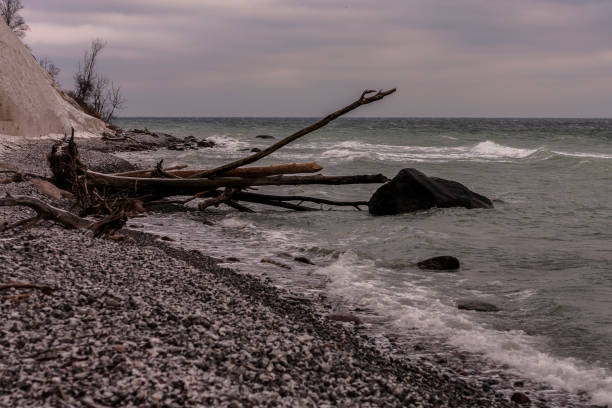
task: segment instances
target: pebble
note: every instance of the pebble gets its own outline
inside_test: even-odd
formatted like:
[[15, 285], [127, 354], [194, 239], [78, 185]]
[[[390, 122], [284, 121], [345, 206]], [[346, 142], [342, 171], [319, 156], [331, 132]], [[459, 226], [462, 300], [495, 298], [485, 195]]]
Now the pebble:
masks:
[[[376, 340], [359, 333], [356, 328], [325, 319], [322, 306], [252, 276], [217, 266], [216, 261], [196, 251], [186, 251], [140, 231], [121, 230], [129, 239], [122, 242], [93, 238], [83, 231], [69, 231], [45, 222], [28, 230], [3, 231], [0, 241], [0, 282], [19, 281], [51, 285], [58, 289], [49, 295], [34, 289], [20, 301], [2, 298], [29, 292], [22, 289], [2, 290], [0, 300], [0, 406], [91, 406], [261, 406], [468, 407], [512, 407], [506, 395], [493, 389], [485, 390], [475, 381], [450, 377], [434, 366], [383, 353]], [[40, 174], [48, 171], [41, 167], [46, 150], [37, 147], [21, 154], [24, 171]], [[0, 194], [28, 194], [47, 201], [30, 183], [14, 183], [0, 186]], [[28, 209], [0, 207], [0, 219], [11, 223], [32, 214]], [[103, 168], [114, 160], [99, 153], [98, 161]], [[55, 200], [52, 204], [70, 209], [70, 200]]]

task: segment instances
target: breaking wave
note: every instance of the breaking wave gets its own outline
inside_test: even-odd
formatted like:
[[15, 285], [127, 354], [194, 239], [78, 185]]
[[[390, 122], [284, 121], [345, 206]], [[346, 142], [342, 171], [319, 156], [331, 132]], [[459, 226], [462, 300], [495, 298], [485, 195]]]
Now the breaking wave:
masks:
[[530, 159], [535, 160], [545, 160], [555, 156], [568, 156], [582, 158], [605, 159], [612, 159], [612, 155], [605, 154], [578, 152], [568, 152], [549, 150], [543, 147], [533, 148], [520, 148], [503, 145], [487, 140], [474, 145], [462, 146], [439, 146], [435, 147], [423, 146], [402, 146], [364, 143], [355, 141], [348, 141], [333, 145], [324, 150], [321, 157], [334, 161], [352, 161], [361, 159], [379, 161], [403, 162], [405, 161], [426, 162], [466, 161], [513, 161]]
[[348, 251], [331, 264], [316, 271], [326, 276], [332, 281], [329, 287], [332, 293], [376, 311], [391, 318], [391, 323], [399, 328], [409, 328], [416, 327], [447, 339], [449, 343], [461, 349], [475, 353], [482, 353], [493, 361], [506, 365], [518, 372], [536, 381], [543, 381], [557, 388], [572, 392], [588, 392], [594, 403], [605, 404], [612, 404], [612, 375], [603, 368], [591, 367], [577, 359], [556, 357], [542, 350], [541, 341], [519, 330], [501, 331], [488, 328], [471, 320], [467, 313], [458, 313], [456, 308], [440, 301], [440, 294], [433, 289], [414, 284], [408, 279], [403, 279], [393, 288], [389, 288], [380, 277], [395, 272], [376, 265], [373, 261], [362, 258], [352, 251]]

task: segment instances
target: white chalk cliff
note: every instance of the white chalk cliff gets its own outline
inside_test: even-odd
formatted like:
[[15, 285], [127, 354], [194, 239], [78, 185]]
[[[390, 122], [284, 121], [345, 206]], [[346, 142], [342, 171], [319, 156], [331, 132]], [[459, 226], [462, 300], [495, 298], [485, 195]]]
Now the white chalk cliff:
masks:
[[101, 134], [106, 128], [104, 122], [86, 114], [75, 106], [56, 89], [51, 78], [47, 73], [36, 61], [30, 52], [0, 18], [0, 142], [7, 144], [23, 141], [60, 137], [71, 132], [73, 127], [78, 136], [92, 136]]

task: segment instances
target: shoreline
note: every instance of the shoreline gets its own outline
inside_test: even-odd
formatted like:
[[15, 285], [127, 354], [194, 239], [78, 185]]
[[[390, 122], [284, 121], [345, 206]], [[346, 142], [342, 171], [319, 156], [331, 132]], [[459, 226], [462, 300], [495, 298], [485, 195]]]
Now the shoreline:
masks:
[[[22, 302], [0, 301], [1, 311], [12, 317], [0, 326], [0, 371], [19, 369], [27, 372], [48, 366], [44, 379], [20, 378], [19, 392], [4, 381], [0, 382], [0, 403], [13, 405], [60, 404], [59, 398], [79, 406], [86, 406], [88, 397], [98, 404], [116, 406], [144, 403], [171, 406], [187, 405], [244, 406], [263, 405], [274, 402], [284, 406], [411, 406], [514, 406], [508, 393], [501, 392], [495, 384], [451, 376], [445, 368], [428, 365], [408, 355], [392, 357], [387, 350], [379, 351], [375, 341], [357, 326], [326, 321], [320, 312], [325, 307], [295, 293], [280, 289], [253, 276], [218, 267], [213, 259], [196, 251], [187, 251], [162, 242], [155, 235], [127, 230], [128, 241], [120, 243], [86, 238], [82, 233], [36, 226], [28, 231], [3, 233], [1, 244], [4, 264], [20, 266], [0, 275], [1, 280], [54, 280], [66, 285], [50, 296], [35, 293]], [[111, 155], [91, 151], [82, 158], [110, 171], [129, 165]], [[190, 369], [211, 380], [206, 388], [197, 380], [173, 386], [172, 380], [176, 375], [189, 377]], [[45, 339], [43, 322], [49, 322], [73, 336]], [[70, 351], [59, 350], [53, 359], [22, 358], [48, 352], [67, 339]], [[0, 192], [20, 190], [24, 193], [37, 194], [29, 182], [0, 186]], [[139, 372], [150, 370], [165, 380], [154, 384], [140, 381], [134, 370]], [[148, 349], [158, 354], [141, 354], [149, 331], [165, 331]], [[549, 406], [545, 394], [528, 390], [533, 406]], [[162, 352], [180, 361], [174, 366], [155, 367]], [[0, 218], [17, 217], [25, 211], [12, 208], [0, 208]], [[91, 326], [100, 321], [104, 330], [91, 329], [91, 336], [80, 340], [78, 333]], [[43, 145], [26, 155], [39, 166]], [[202, 324], [189, 323], [195, 309], [206, 323]], [[37, 327], [25, 327], [28, 316], [42, 323]], [[153, 320], [144, 324], [123, 319], [126, 313], [133, 319]], [[143, 292], [142, 301], [131, 301], [132, 293]], [[107, 374], [115, 375], [116, 386], [104, 381]], [[89, 255], [79, 260], [80, 247], [85, 245]], [[94, 343], [113, 338], [106, 349]], [[30, 399], [33, 389], [43, 388], [36, 399]], [[49, 255], [46, 259], [36, 259], [39, 251]], [[134, 333], [133, 339], [125, 340], [122, 333]], [[28, 160], [18, 160], [29, 171]], [[43, 338], [37, 343], [29, 340], [37, 336]], [[93, 380], [85, 375], [89, 366]], [[93, 354], [82, 353], [93, 346]], [[91, 391], [82, 396], [83, 388]]]

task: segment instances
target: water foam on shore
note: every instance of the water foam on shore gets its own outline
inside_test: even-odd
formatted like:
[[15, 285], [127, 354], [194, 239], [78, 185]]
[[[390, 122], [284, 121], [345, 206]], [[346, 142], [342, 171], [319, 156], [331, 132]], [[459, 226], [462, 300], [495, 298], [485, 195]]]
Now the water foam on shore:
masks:
[[460, 312], [432, 289], [412, 283], [409, 279], [396, 280], [397, 284], [393, 287], [382, 284], [386, 281], [379, 278], [385, 275], [397, 275], [397, 272], [378, 266], [374, 261], [361, 258], [353, 251], [348, 251], [331, 264], [317, 270], [317, 273], [327, 276], [331, 281], [328, 287], [331, 293], [373, 310], [389, 318], [389, 323], [400, 329], [409, 329], [415, 327], [446, 339], [451, 345], [470, 352], [483, 355], [495, 362], [509, 366], [513, 371], [536, 381], [542, 381], [554, 387], [575, 393], [588, 392], [595, 404], [612, 404], [612, 375], [603, 368], [591, 367], [576, 359], [556, 357], [542, 350], [544, 346], [540, 339], [530, 336], [519, 330], [503, 331], [491, 329], [473, 321], [467, 313]]

